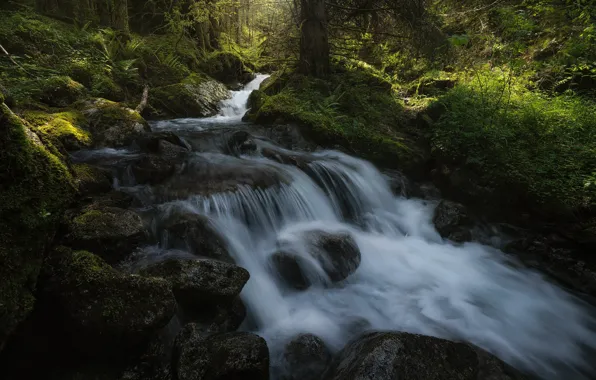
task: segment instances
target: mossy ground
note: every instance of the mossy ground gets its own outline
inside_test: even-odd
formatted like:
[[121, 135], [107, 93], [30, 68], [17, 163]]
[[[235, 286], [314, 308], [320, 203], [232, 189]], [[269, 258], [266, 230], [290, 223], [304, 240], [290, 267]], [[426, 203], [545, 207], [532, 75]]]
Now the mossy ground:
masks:
[[294, 122], [303, 127], [304, 134], [318, 144], [325, 146], [339, 145], [352, 152], [379, 164], [412, 171], [420, 164], [423, 155], [413, 142], [415, 137], [407, 127], [403, 106], [392, 90], [391, 84], [367, 69], [348, 67], [337, 63], [333, 73], [328, 80], [319, 80], [292, 73], [279, 73], [265, 83], [260, 91], [254, 92], [250, 99], [251, 113], [248, 118], [260, 122]]

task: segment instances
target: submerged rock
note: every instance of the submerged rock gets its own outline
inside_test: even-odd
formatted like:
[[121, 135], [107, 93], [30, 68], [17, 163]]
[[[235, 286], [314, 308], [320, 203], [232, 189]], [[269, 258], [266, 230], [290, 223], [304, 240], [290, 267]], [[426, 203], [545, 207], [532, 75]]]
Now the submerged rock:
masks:
[[155, 184], [163, 182], [174, 174], [176, 170], [176, 166], [174, 162], [165, 158], [155, 155], [148, 155], [142, 157], [137, 161], [131, 165], [131, 170], [137, 184]]
[[280, 252], [276, 252], [271, 257], [271, 263], [281, 279], [282, 279], [291, 287], [298, 290], [303, 290], [307, 289], [311, 286], [311, 282], [303, 272], [301, 263], [302, 259], [298, 256], [290, 253]]
[[208, 217], [192, 213], [179, 213], [173, 212], [160, 222], [161, 227], [167, 232], [167, 236], [168, 248], [174, 248], [185, 249], [196, 255], [215, 259], [228, 262], [233, 262], [224, 240], [220, 235], [211, 225]]
[[169, 151], [163, 148], [168, 146], [163, 143], [168, 143], [186, 151], [189, 151], [184, 141], [179, 136], [172, 132], [163, 131], [165, 132], [153, 132], [142, 136], [135, 141], [142, 152], [153, 154], [161, 154], [169, 156], [168, 152]]
[[343, 280], [356, 271], [361, 261], [361, 254], [357, 244], [353, 238], [349, 233], [331, 233], [320, 231], [313, 231], [306, 234], [305, 238], [309, 240], [312, 246], [311, 255], [319, 262], [326, 273], [333, 282], [338, 282]]
[[178, 303], [185, 311], [198, 312], [213, 308], [217, 305], [230, 304], [235, 300], [250, 277], [248, 271], [235, 265], [213, 260], [187, 260], [169, 259], [143, 268], [140, 273], [145, 276], [165, 278], [171, 284]]
[[149, 105], [145, 110], [144, 114], [154, 119], [158, 119], [184, 117], [204, 117], [216, 115], [219, 110], [219, 102], [229, 97], [229, 90], [221, 83], [208, 77], [195, 74], [192, 74], [181, 82], [177, 84], [152, 89], [149, 99]]
[[48, 260], [42, 274], [41, 289], [45, 306], [52, 308], [47, 312], [61, 314], [73, 345], [91, 356], [95, 353], [109, 355], [113, 354], [112, 350], [122, 350], [126, 353], [126, 348], [132, 346], [167, 324], [174, 314], [176, 308], [174, 296], [167, 280], [121, 274], [97, 256], [85, 251], [72, 252], [63, 248], [55, 251]]
[[472, 237], [469, 227], [471, 220], [468, 214], [466, 207], [461, 204], [454, 202], [443, 200], [439, 204], [435, 210], [433, 222], [437, 230], [442, 237], [458, 242], [470, 241]]
[[93, 251], [112, 265], [126, 258], [128, 254], [132, 253], [136, 247], [146, 242], [148, 234], [139, 215], [130, 210], [113, 207], [86, 207], [77, 214], [69, 221], [67, 241], [73, 248]]
[[497, 380], [525, 379], [522, 375], [511, 369], [499, 360], [479, 349], [463, 343], [458, 343], [428, 336], [404, 333], [381, 332], [368, 334], [350, 343], [338, 354], [324, 378], [326, 380], [392, 380], [396, 379], [405, 380], [482, 380], [486, 379]]
[[252, 136], [248, 132], [244, 131], [236, 131], [228, 140], [227, 145], [227, 149], [228, 153], [233, 155], [246, 154], [251, 153], [256, 151], [257, 146]]
[[284, 366], [282, 380], [320, 380], [331, 361], [332, 357], [331, 353], [322, 340], [316, 336], [311, 334], [301, 334], [286, 345], [284, 352]]
[[122, 147], [130, 145], [134, 140], [145, 133], [150, 132], [150, 128], [146, 121], [139, 113], [120, 104], [115, 102], [100, 98], [96, 98], [85, 102], [77, 103], [77, 106], [87, 118], [89, 122], [89, 128], [93, 136], [95, 146], [100, 147]]
[[201, 335], [199, 327], [195, 324], [187, 324], [178, 335], [175, 342], [172, 358], [172, 371], [174, 380], [269, 380], [269, 354], [267, 345], [264, 339], [251, 333], [239, 332], [206, 336]]

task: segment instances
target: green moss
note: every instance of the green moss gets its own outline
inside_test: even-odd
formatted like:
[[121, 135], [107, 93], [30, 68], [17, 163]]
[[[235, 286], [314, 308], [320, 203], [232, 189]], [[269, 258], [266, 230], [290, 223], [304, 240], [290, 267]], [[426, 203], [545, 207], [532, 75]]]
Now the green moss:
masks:
[[252, 109], [249, 118], [263, 123], [282, 122], [296, 122], [301, 126], [305, 136], [323, 146], [339, 145], [381, 165], [399, 167], [407, 171], [416, 170], [421, 161], [421, 155], [405, 132], [403, 108], [393, 93], [390, 84], [359, 69], [348, 69], [341, 67], [326, 81], [295, 75], [282, 74], [267, 83], [263, 91], [257, 93], [258, 99], [255, 105], [262, 105]]
[[22, 112], [23, 118], [36, 127], [39, 132], [47, 136], [54, 144], [59, 143], [67, 150], [76, 150], [91, 146], [92, 142], [91, 136], [87, 129], [87, 121], [83, 114], [75, 110], [69, 110], [52, 114], [41, 111], [28, 111]]
[[218, 80], [228, 84], [239, 82], [245, 82], [246, 80], [252, 72], [244, 62], [243, 58], [239, 54], [228, 51], [218, 51], [209, 55], [204, 62], [201, 63], [201, 69], [210, 76]]
[[66, 107], [80, 99], [86, 94], [86, 90], [84, 86], [67, 76], [53, 76], [43, 79], [25, 80], [14, 86], [12, 93], [19, 104], [27, 104], [31, 102], [39, 102], [54, 107]]
[[19, 118], [5, 105], [1, 103], [0, 110], [0, 181], [0, 300], [3, 312], [0, 316], [0, 347], [6, 338], [31, 310], [34, 299], [33, 293], [45, 247], [54, 231], [56, 222], [62, 212], [71, 201], [74, 191], [72, 178], [66, 165], [45, 146], [26, 122]]
[[596, 166], [596, 103], [566, 95], [550, 97], [527, 89], [523, 80], [506, 71], [486, 70], [454, 88], [438, 100], [445, 110], [443, 117], [435, 124], [432, 145], [436, 157], [450, 166], [463, 168], [469, 177], [476, 181], [479, 188], [485, 188], [495, 196], [503, 201], [554, 213], [592, 207], [596, 198], [596, 189], [588, 184]]
[[125, 94], [123, 88], [118, 84], [109, 76], [105, 74], [95, 74], [92, 79], [92, 85], [91, 90], [93, 96], [99, 97], [114, 101], [123, 101], [125, 98]]

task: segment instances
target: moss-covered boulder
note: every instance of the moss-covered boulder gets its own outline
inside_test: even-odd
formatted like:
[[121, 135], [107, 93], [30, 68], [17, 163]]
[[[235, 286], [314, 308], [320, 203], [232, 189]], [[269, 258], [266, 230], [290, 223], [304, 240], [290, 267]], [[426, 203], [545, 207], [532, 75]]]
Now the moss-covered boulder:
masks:
[[136, 248], [147, 241], [148, 234], [139, 215], [132, 211], [114, 207], [95, 207], [91, 205], [83, 209], [68, 221], [68, 233], [65, 240], [75, 249], [92, 250], [108, 262], [114, 264], [124, 259]]
[[207, 60], [201, 64], [201, 68], [203, 71], [212, 77], [228, 85], [233, 86], [239, 83], [247, 83], [254, 78], [253, 70], [247, 66], [242, 58], [237, 54], [230, 52], [217, 52], [209, 56]]
[[0, 103], [0, 292], [0, 351], [8, 337], [33, 308], [36, 282], [45, 250], [55, 231], [56, 222], [62, 212], [72, 200], [75, 190], [72, 177], [66, 165], [53, 153], [51, 147], [44, 145], [28, 123], [18, 117], [4, 104]]
[[79, 100], [85, 96], [87, 91], [83, 85], [67, 76], [52, 76], [47, 78], [37, 79], [22, 82], [17, 85], [13, 93], [18, 104], [26, 104], [34, 102], [39, 102], [54, 107], [66, 107]]
[[50, 137], [55, 143], [59, 143], [68, 151], [78, 150], [90, 147], [92, 144], [92, 139], [91, 135], [87, 129], [88, 127], [87, 121], [83, 114], [75, 110], [67, 110], [57, 113], [50, 113], [42, 111], [25, 111], [21, 114], [23, 118], [38, 128], [40, 132]]
[[74, 347], [92, 355], [96, 353], [109, 355], [114, 350], [123, 350], [166, 325], [175, 313], [176, 307], [175, 300], [168, 282], [161, 279], [123, 274], [114, 269], [99, 257], [88, 252], [82, 251], [73, 252], [65, 248], [58, 248], [46, 261], [41, 278], [40, 287], [43, 304], [51, 308], [48, 313], [60, 314], [65, 328]]
[[204, 117], [216, 115], [219, 109], [218, 105], [221, 101], [229, 97], [229, 91], [223, 84], [208, 77], [196, 74], [192, 74], [180, 83], [156, 88], [151, 90], [149, 98], [149, 105], [145, 110], [144, 115], [149, 118], [158, 119], [181, 117]]
[[122, 147], [130, 145], [135, 139], [150, 131], [150, 127], [143, 117], [136, 111], [126, 107], [119, 103], [100, 98], [89, 100], [87, 101], [79, 102], [76, 106], [89, 121], [89, 129], [93, 137], [94, 145], [98, 147]]
[[104, 169], [86, 164], [75, 164], [71, 166], [75, 176], [75, 181], [82, 196], [83, 195], [91, 195], [109, 192], [112, 187], [110, 172]]

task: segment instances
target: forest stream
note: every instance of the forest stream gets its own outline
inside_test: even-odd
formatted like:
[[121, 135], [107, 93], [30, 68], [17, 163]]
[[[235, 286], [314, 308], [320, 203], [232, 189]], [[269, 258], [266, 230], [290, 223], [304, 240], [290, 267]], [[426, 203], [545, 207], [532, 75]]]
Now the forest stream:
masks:
[[[242, 122], [248, 96], [268, 76], [260, 75], [223, 103], [218, 117], [155, 121], [151, 126], [153, 133], [176, 138], [191, 152], [177, 157], [175, 174], [163, 182], [140, 185], [128, 164], [144, 153], [130, 149], [107, 149], [80, 151], [74, 154], [75, 160], [108, 167], [115, 175], [114, 187], [135, 197], [133, 208], [150, 228], [155, 244], [138, 252], [124, 266], [133, 272], [171, 257], [182, 258], [196, 257], [187, 243], [178, 241], [165, 227], [170, 219], [183, 220], [206, 217], [211, 228], [218, 233], [231, 257], [221, 257], [246, 269], [251, 276], [240, 295], [247, 309], [247, 317], [239, 330], [255, 332], [266, 339], [270, 352], [273, 379], [278, 379], [285, 370], [281, 358], [285, 344], [298, 334], [309, 333], [320, 337], [332, 351], [339, 351], [352, 339], [367, 331], [401, 331], [469, 342], [490, 352], [514, 367], [547, 379], [581, 379], [591, 362], [586, 357], [596, 346], [596, 338], [590, 306], [489, 244], [490, 240], [458, 244], [442, 238], [433, 225], [433, 214], [441, 199], [406, 198], [392, 191], [387, 177], [367, 161], [337, 151], [320, 149], [305, 142], [291, 126], [268, 128]], [[169, 326], [176, 333], [175, 317]], [[496, 247], [501, 237], [492, 235]], [[342, 247], [340, 255], [332, 247]]]

